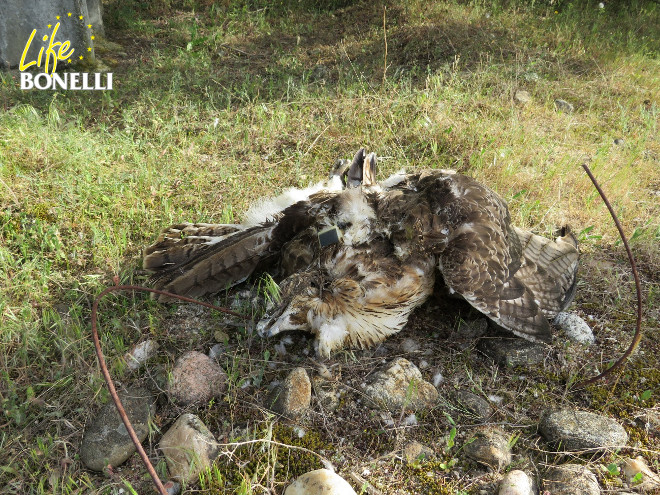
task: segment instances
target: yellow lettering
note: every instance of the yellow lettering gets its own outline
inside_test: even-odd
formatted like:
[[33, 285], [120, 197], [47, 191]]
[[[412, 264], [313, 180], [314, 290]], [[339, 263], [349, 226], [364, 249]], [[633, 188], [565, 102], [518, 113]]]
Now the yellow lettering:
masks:
[[73, 47], [70, 52], [64, 54], [62, 53], [69, 49], [70, 43], [68, 40], [63, 42], [58, 51], [58, 59], [60, 60], [64, 60], [68, 58], [73, 54], [74, 50]]
[[[45, 59], [44, 72], [51, 75], [56, 71], [58, 60], [63, 60], [70, 59], [75, 50], [71, 47], [71, 43], [67, 40], [62, 43], [55, 40], [57, 32], [60, 26], [59, 21], [54, 27], [50, 37], [46, 36], [43, 37], [44, 42], [49, 39], [48, 47], [43, 47], [39, 52], [38, 59], [25, 64], [26, 57], [37, 30], [33, 30], [23, 51], [19, 67], [22, 72], [35, 64], [38, 67], [42, 67], [42, 58], [46, 58]], [[50, 67], [52, 59], [52, 68]], [[45, 48], [45, 57], [44, 56], [44, 48]]]
[[25, 64], [25, 58], [27, 54], [28, 50], [35, 35], [36, 31], [36, 29], [34, 29], [31, 34], [27, 43], [26, 44], [24, 49], [22, 55], [19, 66], [19, 68], [22, 72], [31, 66], [36, 64], [38, 62], [34, 61], [33, 61], [27, 64]]
[[59, 29], [60, 23], [58, 22], [55, 26], [51, 35], [48, 47], [47, 46], [46, 52], [45, 73], [49, 74], [49, 62], [52, 55], [53, 59], [53, 66], [50, 74], [55, 72], [57, 65], [58, 55], [55, 51], [54, 48], [63, 44], [60, 42], [55, 42], [55, 36], [58, 29]]

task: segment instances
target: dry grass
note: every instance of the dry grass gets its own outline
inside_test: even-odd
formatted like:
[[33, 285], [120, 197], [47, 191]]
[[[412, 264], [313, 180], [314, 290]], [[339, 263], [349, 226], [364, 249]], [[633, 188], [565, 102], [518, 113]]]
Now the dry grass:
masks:
[[[522, 430], [516, 465], [528, 467], [559, 459], [537, 443], [534, 426], [541, 407], [551, 401], [586, 407], [620, 418], [640, 448], [658, 452], [658, 437], [645, 433], [634, 415], [657, 405], [660, 255], [660, 142], [658, 138], [659, 75], [656, 3], [610, 3], [601, 11], [595, 2], [529, 6], [518, 2], [474, 2], [365, 3], [324, 10], [294, 3], [247, 7], [209, 2], [109, 2], [105, 11], [109, 37], [120, 44], [101, 57], [113, 68], [116, 90], [100, 93], [20, 92], [13, 73], [0, 73], [0, 399], [4, 416], [0, 436], [0, 493], [114, 493], [129, 480], [135, 487], [148, 486], [135, 460], [110, 480], [85, 471], [76, 456], [81, 433], [106, 395], [88, 336], [90, 300], [116, 275], [123, 281], [140, 281], [139, 252], [163, 226], [183, 220], [219, 222], [235, 220], [255, 198], [323, 179], [330, 164], [364, 146], [382, 156], [382, 176], [402, 168], [454, 168], [487, 183], [509, 201], [515, 223], [546, 235], [567, 222], [581, 236], [583, 273], [574, 310], [591, 320], [599, 343], [586, 351], [557, 344], [546, 370], [497, 370], [468, 342], [445, 342], [458, 314], [443, 316], [426, 309], [404, 333], [438, 352], [425, 360], [451, 378], [441, 391], [467, 387], [483, 395], [505, 395], [512, 406], [499, 408], [495, 419]], [[308, 448], [325, 451], [341, 469], [370, 455], [371, 480], [385, 493], [449, 493], [490, 488], [497, 477], [461, 459], [454, 471], [441, 469], [432, 481], [391, 455], [405, 440], [416, 437], [433, 446], [447, 461], [462, 457], [443, 440], [451, 427], [441, 408], [425, 414], [418, 428], [384, 428], [381, 419], [355, 404], [345, 404], [340, 417], [323, 411], [308, 418]], [[168, 332], [168, 310], [136, 296], [114, 298], [103, 304], [103, 344], [119, 381], [157, 383], [180, 352], [194, 347], [205, 351], [213, 337], [210, 329], [193, 337]], [[264, 437], [273, 421], [260, 407], [262, 390], [237, 386], [245, 376], [263, 376], [264, 384], [295, 364], [314, 365], [300, 357], [306, 342], [297, 343], [298, 353], [269, 360], [274, 343], [242, 338], [233, 339], [225, 365], [237, 380], [226, 402], [199, 412], [217, 436], [236, 439], [236, 425], [248, 426], [247, 437]], [[565, 381], [600, 370], [627, 345], [634, 322], [634, 295], [627, 264], [609, 215], [579, 165], [587, 161], [617, 210], [639, 260], [644, 293], [646, 337], [633, 361], [611, 386], [567, 395]], [[210, 493], [222, 483], [259, 493], [258, 483], [278, 486], [312, 462], [303, 455], [289, 471], [269, 479], [266, 461], [251, 467], [261, 474], [226, 470], [203, 481], [201, 492]], [[135, 375], [128, 374], [119, 357], [146, 333], [164, 344], [157, 362]], [[343, 371], [342, 383], [357, 390], [366, 372], [382, 355], [347, 352], [336, 357]], [[180, 411], [163, 405], [156, 425], [165, 429]], [[559, 97], [575, 105], [574, 113], [557, 113], [553, 102]], [[521, 88], [531, 93], [529, 104], [516, 105], [512, 95]], [[469, 419], [458, 427], [457, 447], [473, 429]], [[387, 358], [398, 353], [399, 336], [386, 343]], [[382, 10], [386, 4], [387, 70]], [[281, 424], [280, 440], [296, 441]], [[597, 465], [617, 458], [582, 458]], [[638, 399], [644, 390], [653, 390], [648, 402]], [[600, 472], [604, 484], [615, 482]], [[211, 317], [209, 329], [221, 324]]]

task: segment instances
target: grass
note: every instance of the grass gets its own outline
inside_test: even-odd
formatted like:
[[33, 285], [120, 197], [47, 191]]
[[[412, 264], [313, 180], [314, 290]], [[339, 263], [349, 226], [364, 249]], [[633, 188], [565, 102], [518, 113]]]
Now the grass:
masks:
[[[587, 160], [616, 209], [638, 257], [644, 289], [646, 331], [657, 338], [659, 314], [660, 177], [658, 128], [659, 74], [656, 2], [608, 2], [603, 10], [594, 2], [500, 2], [464, 1], [383, 3], [323, 2], [234, 3], [189, 0], [153, 2], [106, 2], [105, 20], [111, 45], [98, 52], [114, 74], [115, 90], [103, 92], [19, 91], [16, 72], [0, 72], [0, 399], [3, 413], [0, 437], [0, 493], [114, 493], [123, 482], [86, 472], [76, 455], [82, 432], [97, 405], [107, 400], [89, 336], [89, 309], [94, 296], [115, 277], [126, 283], [145, 281], [139, 269], [140, 250], [166, 225], [181, 221], [234, 222], [257, 197], [322, 179], [336, 157], [348, 157], [362, 145], [382, 156], [382, 176], [402, 168], [453, 168], [486, 182], [508, 200], [515, 224], [546, 234], [567, 222], [581, 236], [584, 268], [577, 303], [579, 313], [592, 315], [600, 346], [582, 355], [569, 349], [563, 373], [590, 373], [623, 350], [634, 322], [630, 278], [615, 227], [579, 165]], [[129, 374], [119, 358], [144, 334], [167, 343], [157, 367], [166, 368], [187, 345], [205, 345], [204, 334], [194, 344], [164, 333], [168, 310], [136, 294], [111, 297], [102, 304], [102, 343], [118, 381], [149, 380], [149, 373]], [[614, 389], [596, 389], [571, 399], [582, 407], [591, 403], [616, 416], [632, 417], [643, 404], [632, 396], [652, 391], [645, 405], [658, 403], [657, 346], [649, 336], [641, 344], [647, 364], [640, 359], [622, 373]], [[264, 373], [263, 355], [273, 343], [261, 342], [255, 352], [235, 347], [235, 373]], [[242, 410], [253, 401], [237, 387], [223, 413], [260, 424], [265, 418]], [[370, 437], [362, 444], [376, 451], [393, 446], [397, 433]], [[456, 359], [473, 374], [489, 371], [455, 349], [446, 358]], [[541, 397], [561, 395], [559, 378], [546, 377], [549, 389], [528, 388]], [[554, 100], [560, 98], [576, 105], [573, 114], [556, 112]], [[533, 98], [525, 106], [514, 103], [513, 94], [523, 88]], [[436, 483], [440, 494], [464, 488], [459, 482]], [[239, 473], [244, 492], [258, 492], [249, 475]], [[133, 463], [124, 479], [140, 482], [140, 465]], [[206, 411], [203, 419], [223, 429], [218, 413]], [[395, 465], [392, 477], [405, 481], [408, 471]], [[503, 385], [486, 377], [483, 386], [492, 391]], [[445, 435], [451, 427], [440, 418], [435, 424]], [[522, 387], [518, 393], [527, 401], [538, 400]], [[336, 454], [363, 456], [358, 447]], [[658, 451], [657, 440], [646, 436], [647, 446]], [[631, 397], [614, 393], [628, 386]], [[163, 412], [162, 426], [173, 418]], [[533, 443], [526, 434], [518, 443]], [[525, 417], [516, 407], [513, 417]], [[513, 379], [502, 370], [501, 380]]]

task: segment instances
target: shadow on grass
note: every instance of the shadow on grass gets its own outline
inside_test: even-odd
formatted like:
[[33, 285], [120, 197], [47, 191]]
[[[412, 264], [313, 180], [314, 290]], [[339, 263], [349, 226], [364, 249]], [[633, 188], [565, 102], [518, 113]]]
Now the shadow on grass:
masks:
[[[104, 13], [108, 37], [121, 46], [102, 57], [114, 72], [115, 88], [112, 92], [69, 92], [65, 95], [72, 112], [82, 117], [87, 125], [121, 126], [126, 108], [145, 102], [166, 113], [177, 101], [208, 108], [238, 107], [257, 101], [289, 100], [295, 90], [328, 93], [354, 88], [370, 91], [380, 87], [384, 73], [394, 85], [400, 81], [422, 87], [428, 74], [454, 71], [464, 76], [489, 66], [508, 66], [499, 75], [515, 80], [522, 70], [542, 72], [541, 78], [556, 79], [559, 71], [577, 76], [589, 76], [599, 70], [596, 57], [628, 51], [657, 53], [657, 42], [650, 31], [652, 23], [639, 23], [637, 15], [657, 16], [641, 3], [625, 8], [617, 4], [606, 12], [599, 12], [596, 3], [565, 2], [556, 14], [550, 6], [524, 7], [508, 1], [516, 8], [526, 8], [528, 25], [516, 26], [501, 3], [485, 8], [476, 3], [468, 9], [469, 16], [457, 17], [458, 8], [449, 4], [418, 5], [413, 2], [294, 1], [237, 3], [200, 0], [146, 2], [134, 0], [109, 2]], [[28, 103], [43, 111], [52, 103], [53, 92], [15, 92], [10, 95], [10, 103]], [[585, 47], [593, 54], [584, 56]]]

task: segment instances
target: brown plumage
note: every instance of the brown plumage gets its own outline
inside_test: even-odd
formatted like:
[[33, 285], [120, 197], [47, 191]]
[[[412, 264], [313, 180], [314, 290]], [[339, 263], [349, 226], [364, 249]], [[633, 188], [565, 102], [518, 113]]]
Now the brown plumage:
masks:
[[494, 321], [518, 335], [531, 340], [550, 341], [549, 320], [569, 304], [574, 291], [578, 257], [575, 239], [570, 233], [554, 241], [512, 227], [506, 204], [496, 193], [467, 176], [437, 170], [395, 175], [379, 184], [375, 183], [376, 157], [360, 150], [351, 164], [337, 161], [329, 183], [300, 191], [293, 190], [260, 206], [247, 225], [178, 224], [164, 231], [154, 245], [145, 250], [144, 267], [154, 272], [154, 286], [195, 297], [240, 283], [256, 271], [269, 270], [282, 278], [282, 299], [277, 308], [257, 325], [261, 334], [272, 335], [288, 330], [307, 330], [316, 335], [317, 352], [323, 356], [347, 346], [364, 348], [376, 344], [405, 326], [411, 312], [431, 295], [436, 277], [442, 277], [445, 285]]

